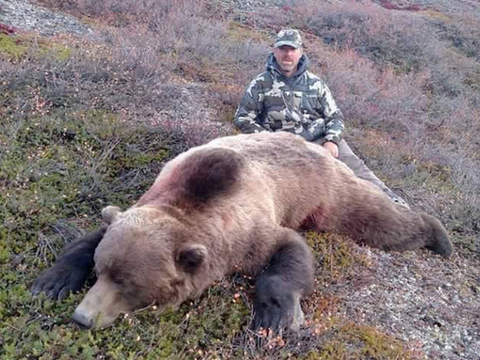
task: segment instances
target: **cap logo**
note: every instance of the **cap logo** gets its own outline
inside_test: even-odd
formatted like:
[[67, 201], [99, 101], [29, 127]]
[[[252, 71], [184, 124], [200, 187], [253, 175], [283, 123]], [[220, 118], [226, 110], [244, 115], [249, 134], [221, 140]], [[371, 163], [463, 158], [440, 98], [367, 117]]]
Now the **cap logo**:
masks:
[[275, 39], [275, 47], [279, 47], [284, 45], [291, 46], [295, 48], [298, 48], [302, 46], [302, 40], [300, 34], [297, 30], [293, 29], [285, 29], [280, 31], [277, 35]]

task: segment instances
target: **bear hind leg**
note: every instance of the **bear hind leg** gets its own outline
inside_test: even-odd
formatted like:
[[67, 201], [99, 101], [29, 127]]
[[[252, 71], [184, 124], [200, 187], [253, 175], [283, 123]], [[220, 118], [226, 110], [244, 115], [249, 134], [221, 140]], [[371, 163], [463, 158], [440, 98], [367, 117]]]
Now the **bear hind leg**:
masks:
[[435, 253], [443, 256], [448, 257], [452, 254], [453, 250], [453, 246], [445, 229], [439, 220], [427, 214], [421, 214], [422, 218], [425, 222], [431, 229], [431, 241], [427, 243], [425, 247], [429, 249]]
[[254, 329], [263, 328], [281, 332], [284, 328], [297, 331], [304, 322], [304, 316], [300, 304], [300, 299], [311, 291], [313, 287], [313, 260], [310, 250], [300, 235], [292, 230], [285, 230], [277, 244], [277, 248], [266, 269], [258, 278], [256, 282], [256, 293], [254, 303], [254, 320], [252, 325]]

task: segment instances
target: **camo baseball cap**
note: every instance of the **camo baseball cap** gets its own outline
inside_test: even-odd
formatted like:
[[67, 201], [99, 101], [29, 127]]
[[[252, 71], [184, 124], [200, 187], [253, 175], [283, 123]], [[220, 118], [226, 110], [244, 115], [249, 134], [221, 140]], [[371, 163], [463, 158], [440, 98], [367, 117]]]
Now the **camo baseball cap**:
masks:
[[282, 30], [276, 35], [275, 39], [275, 43], [274, 47], [276, 48], [281, 46], [286, 45], [296, 48], [300, 48], [302, 45], [302, 40], [299, 31], [298, 31], [294, 29], [284, 29], [286, 30]]

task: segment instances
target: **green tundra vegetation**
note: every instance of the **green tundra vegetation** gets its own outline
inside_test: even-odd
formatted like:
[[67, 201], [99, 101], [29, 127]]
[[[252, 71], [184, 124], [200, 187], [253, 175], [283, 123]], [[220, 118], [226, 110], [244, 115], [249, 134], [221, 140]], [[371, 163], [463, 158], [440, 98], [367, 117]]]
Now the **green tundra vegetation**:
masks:
[[130, 207], [151, 184], [165, 162], [190, 147], [218, 136], [234, 133], [231, 122], [240, 94], [252, 77], [262, 70], [272, 35], [282, 26], [302, 29], [314, 72], [320, 73], [330, 85], [347, 119], [347, 138], [372, 169], [416, 208], [435, 214], [445, 224], [460, 255], [473, 258], [480, 254], [480, 86], [480, 24], [470, 13], [450, 13], [413, 6], [401, 11], [396, 1], [378, 2], [389, 6], [344, 2], [299, 1], [283, 7], [267, 9], [261, 14], [231, 16], [231, 2], [190, 0], [131, 1], [43, 0], [45, 6], [77, 16], [91, 26], [98, 36], [82, 38], [68, 35], [47, 38], [21, 31], [0, 37], [0, 224], [0, 359], [198, 359], [202, 358], [413, 359], [418, 356], [404, 340], [335, 312], [339, 299], [322, 291], [325, 285], [344, 281], [360, 268], [374, 266], [349, 240], [327, 234], [305, 233], [317, 259], [317, 289], [305, 303], [308, 326], [299, 334], [285, 337], [253, 333], [249, 329], [254, 280], [240, 275], [221, 280], [200, 297], [175, 309], [147, 308], [118, 320], [113, 327], [96, 331], [80, 330], [69, 318], [85, 293], [72, 294], [60, 303], [42, 296], [32, 297], [28, 288], [41, 271], [49, 267], [65, 244], [99, 225], [100, 210], [108, 204]]

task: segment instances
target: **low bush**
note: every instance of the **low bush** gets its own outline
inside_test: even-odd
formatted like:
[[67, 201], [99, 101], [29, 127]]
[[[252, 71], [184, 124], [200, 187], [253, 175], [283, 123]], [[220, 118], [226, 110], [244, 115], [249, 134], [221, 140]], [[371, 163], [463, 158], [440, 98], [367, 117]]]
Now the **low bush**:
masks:
[[346, 282], [371, 264], [347, 240], [325, 235], [306, 234], [318, 261], [316, 292], [305, 303], [311, 323], [298, 334], [286, 338], [248, 331], [253, 281], [242, 276], [223, 280], [196, 301], [182, 305], [178, 311], [145, 310], [119, 320], [114, 328], [98, 331], [80, 331], [68, 319], [83, 294], [72, 295], [62, 304], [39, 297], [32, 299], [27, 289], [39, 272], [50, 265], [64, 244], [98, 225], [101, 207], [110, 204], [128, 207], [150, 186], [166, 160], [191, 147], [234, 132], [230, 124], [240, 95], [253, 77], [263, 70], [272, 35], [281, 27], [298, 26], [303, 32], [312, 70], [326, 80], [346, 118], [346, 137], [352, 147], [387, 184], [407, 199], [415, 210], [425, 210], [439, 217], [446, 225], [461, 255], [480, 254], [480, 200], [478, 194], [480, 161], [479, 64], [477, 46], [478, 25], [465, 14], [391, 10], [355, 2], [290, 1], [281, 11], [265, 9], [261, 29], [228, 20], [224, 7], [209, 1], [131, 1], [43, 0], [44, 4], [88, 18], [97, 34], [88, 40], [65, 36], [49, 39], [26, 35], [0, 34], [0, 220], [4, 225], [0, 232], [0, 357], [7, 359], [28, 358], [36, 359], [209, 358], [414, 358], [402, 341], [363, 324], [351, 324], [343, 316], [331, 316], [339, 302], [327, 286]]

